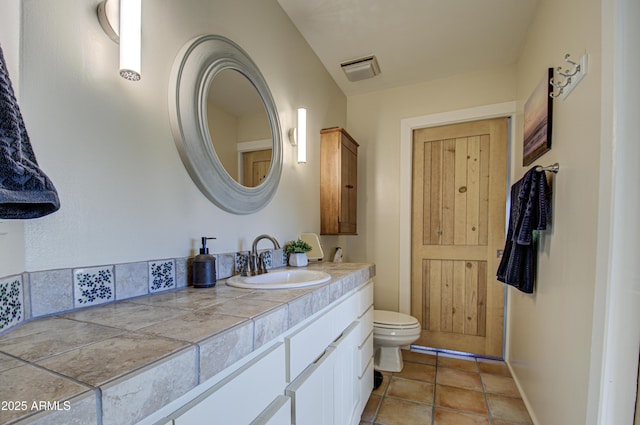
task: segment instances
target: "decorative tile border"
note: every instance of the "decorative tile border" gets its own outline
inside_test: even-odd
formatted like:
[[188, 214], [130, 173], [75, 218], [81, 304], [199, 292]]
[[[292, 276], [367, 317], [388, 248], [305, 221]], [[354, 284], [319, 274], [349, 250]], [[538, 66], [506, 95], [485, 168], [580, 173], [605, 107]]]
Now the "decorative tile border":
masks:
[[247, 269], [248, 271], [248, 260], [250, 253], [247, 251], [242, 251], [244, 252], [240, 252], [236, 253], [235, 258], [235, 266], [236, 274], [241, 273], [243, 269]]
[[192, 259], [188, 258], [180, 258], [175, 260], [175, 268], [176, 288], [183, 288], [188, 286], [189, 282], [189, 268]]
[[[189, 286], [190, 282], [190, 266], [192, 258], [181, 258], [157, 260], [92, 267], [57, 269], [23, 273], [15, 276], [0, 277], [0, 334], [19, 323], [39, 317], [71, 311], [77, 309]], [[216, 258], [217, 272], [217, 279], [222, 280], [239, 273], [247, 263], [249, 251], [213, 254]], [[281, 249], [259, 250], [264, 257], [268, 269], [286, 266], [286, 256]]]
[[[286, 255], [282, 249], [269, 249], [267, 250], [260, 250], [258, 255], [263, 255], [267, 269], [286, 267]], [[235, 256], [235, 274], [239, 274], [247, 264], [250, 253], [247, 251], [237, 252]]]
[[260, 254], [264, 259], [265, 263], [265, 267], [268, 269], [272, 269], [273, 267], [272, 256], [272, 252], [270, 251], [266, 251]]
[[161, 260], [159, 261], [151, 261], [148, 263], [149, 289], [149, 293], [153, 293], [176, 288], [176, 279], [175, 260]]
[[282, 248], [278, 250], [276, 250], [272, 251], [273, 257], [273, 261], [272, 263], [274, 268], [286, 267], [287, 265], [287, 255]]
[[74, 309], [74, 296], [73, 269], [59, 269], [34, 272], [25, 274], [24, 282], [29, 282], [30, 304], [30, 313], [29, 318], [33, 318], [53, 314], [64, 311], [68, 311]]
[[236, 273], [236, 253], [231, 254], [220, 254], [216, 255], [216, 272], [218, 280], [225, 279], [232, 276]]
[[0, 330], [9, 328], [24, 320], [24, 307], [23, 284], [21, 276], [17, 276], [0, 281]]
[[115, 267], [116, 299], [121, 300], [149, 294], [148, 293], [148, 262], [135, 262], [137, 263], [116, 264]]
[[113, 265], [106, 267], [98, 267], [74, 269], [73, 277], [74, 285], [74, 308], [96, 305], [115, 300], [115, 284], [114, 280]]

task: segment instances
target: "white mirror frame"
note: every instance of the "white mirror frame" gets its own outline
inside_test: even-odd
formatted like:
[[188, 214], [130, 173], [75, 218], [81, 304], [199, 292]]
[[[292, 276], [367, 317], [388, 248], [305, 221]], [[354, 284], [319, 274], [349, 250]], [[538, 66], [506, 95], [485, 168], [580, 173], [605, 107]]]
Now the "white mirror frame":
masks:
[[[171, 72], [169, 86], [169, 110], [171, 127], [175, 143], [183, 163], [192, 179], [202, 193], [212, 202], [225, 211], [237, 214], [250, 214], [262, 209], [271, 200], [277, 189], [282, 171], [282, 140], [280, 124], [275, 104], [265, 80], [255, 64], [244, 50], [227, 38], [217, 35], [203, 35], [195, 38], [185, 44], [177, 55]], [[270, 125], [273, 142], [271, 166], [265, 179], [258, 187], [245, 187], [234, 180], [227, 172], [217, 156], [210, 137], [206, 111], [207, 95], [215, 76], [224, 69], [233, 69], [243, 74], [254, 86], [263, 101]]]

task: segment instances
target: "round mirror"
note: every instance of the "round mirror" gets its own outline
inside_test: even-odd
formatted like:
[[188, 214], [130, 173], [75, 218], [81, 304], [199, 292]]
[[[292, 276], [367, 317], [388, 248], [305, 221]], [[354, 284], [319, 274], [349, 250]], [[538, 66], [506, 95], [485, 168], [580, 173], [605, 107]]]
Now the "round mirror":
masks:
[[[181, 158], [190, 176], [202, 193], [215, 204], [226, 211], [238, 214], [246, 214], [258, 211], [270, 201], [277, 189], [282, 169], [282, 146], [281, 131], [275, 104], [264, 78], [249, 56], [236, 44], [222, 36], [206, 35], [191, 40], [178, 53], [172, 69], [169, 88], [169, 110], [173, 136]], [[253, 96], [252, 107], [239, 101]]]
[[207, 99], [207, 118], [209, 133], [216, 153], [224, 168], [231, 177], [243, 186], [254, 187], [262, 183], [269, 171], [272, 154], [272, 136], [268, 118], [262, 100], [255, 88], [247, 78], [241, 73], [231, 69], [225, 69], [218, 73], [212, 82]]

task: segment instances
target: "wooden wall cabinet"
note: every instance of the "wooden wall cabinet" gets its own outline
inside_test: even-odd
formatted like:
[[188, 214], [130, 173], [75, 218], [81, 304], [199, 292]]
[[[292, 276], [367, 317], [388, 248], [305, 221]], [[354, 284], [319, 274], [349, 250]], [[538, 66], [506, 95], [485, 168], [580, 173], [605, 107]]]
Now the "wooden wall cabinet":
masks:
[[337, 127], [321, 130], [320, 186], [321, 234], [326, 235], [357, 235], [357, 150], [359, 145], [344, 129]]

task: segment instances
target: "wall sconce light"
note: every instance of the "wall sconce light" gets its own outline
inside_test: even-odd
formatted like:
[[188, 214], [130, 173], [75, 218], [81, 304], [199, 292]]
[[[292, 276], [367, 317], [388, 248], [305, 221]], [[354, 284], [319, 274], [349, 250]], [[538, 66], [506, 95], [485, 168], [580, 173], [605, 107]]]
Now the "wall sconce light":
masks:
[[306, 154], [306, 136], [307, 132], [306, 123], [306, 108], [298, 108], [297, 113], [297, 128], [291, 128], [289, 131], [289, 136], [290, 142], [293, 146], [297, 146], [297, 163], [307, 163]]
[[120, 44], [120, 75], [127, 80], [136, 81], [141, 79], [141, 0], [105, 0], [98, 5], [98, 19], [105, 33], [114, 41]]

